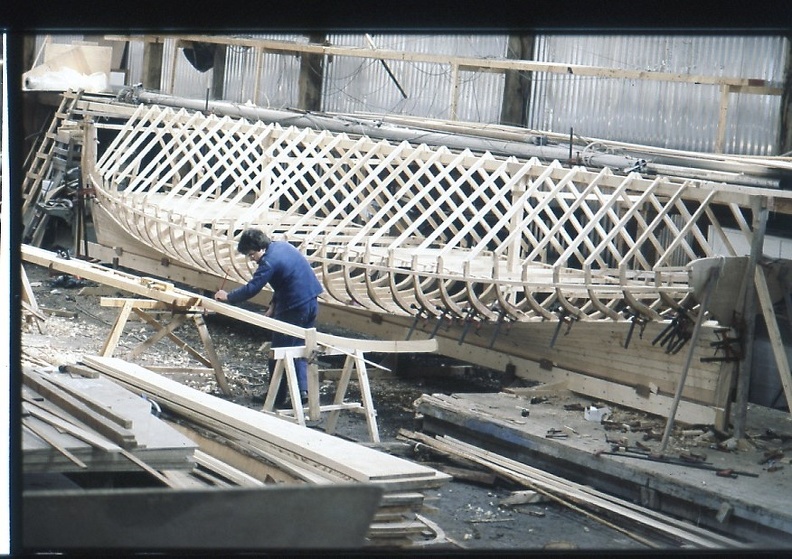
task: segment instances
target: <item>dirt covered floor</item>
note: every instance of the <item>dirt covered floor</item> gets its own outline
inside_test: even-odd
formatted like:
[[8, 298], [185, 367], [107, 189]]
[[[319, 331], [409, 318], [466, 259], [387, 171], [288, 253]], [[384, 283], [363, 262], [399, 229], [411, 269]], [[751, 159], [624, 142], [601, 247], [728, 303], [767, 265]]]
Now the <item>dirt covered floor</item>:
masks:
[[[647, 546], [587, 516], [550, 501], [509, 507], [501, 503], [515, 491], [522, 489], [497, 477], [485, 475], [475, 481], [457, 479], [427, 495], [427, 510], [421, 513], [443, 533], [446, 547], [479, 550], [533, 550], [556, 549], [600, 550], [644, 550]], [[36, 363], [65, 364], [78, 362], [82, 355], [98, 354], [118, 313], [118, 309], [100, 306], [100, 296], [129, 296], [70, 276], [53, 275], [41, 267], [24, 264], [37, 303], [47, 317], [43, 323], [33, 320], [23, 324], [23, 355]], [[397, 440], [399, 429], [419, 430], [421, 425], [412, 403], [422, 394], [478, 392], [500, 392], [505, 381], [520, 387], [520, 380], [505, 379], [498, 373], [448, 361], [436, 356], [408, 357], [400, 356], [398, 362], [387, 356], [372, 355], [370, 359], [392, 369], [389, 373], [370, 367], [371, 384], [383, 448], [396, 449], [406, 458], [425, 461], [441, 470], [443, 459], [423, 453], [410, 452], [413, 448]], [[252, 402], [252, 396], [265, 394], [268, 384], [267, 356], [269, 333], [221, 316], [209, 315], [206, 322], [232, 391], [232, 396], [222, 396], [213, 374], [167, 373], [170, 377], [199, 390], [257, 409], [261, 404]], [[193, 367], [197, 365], [180, 346], [163, 339], [133, 361], [143, 366]], [[153, 333], [153, 329], [141, 321], [129, 321], [113, 356], [120, 357]], [[344, 413], [338, 427], [338, 435], [370, 445], [363, 415]], [[320, 392], [322, 403], [331, 403], [334, 389], [333, 372], [342, 364], [328, 359], [320, 367], [325, 373]], [[196, 348], [201, 347], [197, 329], [189, 322], [175, 332], [181, 339]], [[357, 401], [357, 386], [353, 381], [346, 400]], [[434, 538], [427, 532], [427, 543]]]

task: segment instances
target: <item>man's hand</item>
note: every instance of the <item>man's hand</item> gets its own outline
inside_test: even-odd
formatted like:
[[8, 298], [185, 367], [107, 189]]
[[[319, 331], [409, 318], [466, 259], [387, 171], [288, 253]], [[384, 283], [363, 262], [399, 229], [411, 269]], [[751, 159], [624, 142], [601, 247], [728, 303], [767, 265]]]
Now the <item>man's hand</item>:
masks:
[[220, 289], [215, 293], [214, 298], [215, 299], [219, 301], [227, 301], [227, 297], [228, 293], [224, 290]]

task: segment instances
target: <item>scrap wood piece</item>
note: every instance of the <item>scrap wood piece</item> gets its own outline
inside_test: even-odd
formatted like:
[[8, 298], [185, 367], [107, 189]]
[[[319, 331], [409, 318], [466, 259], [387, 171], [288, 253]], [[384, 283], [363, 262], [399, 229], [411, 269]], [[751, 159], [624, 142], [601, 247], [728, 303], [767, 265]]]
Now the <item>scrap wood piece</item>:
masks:
[[613, 512], [626, 519], [635, 521], [644, 526], [667, 534], [693, 545], [710, 548], [728, 547], [739, 548], [746, 547], [743, 543], [710, 531], [673, 518], [660, 513], [604, 493], [587, 486], [577, 484], [510, 459], [446, 436], [444, 439], [461, 448], [466, 449], [502, 464], [516, 472], [527, 472], [533, 475], [534, 481], [539, 482], [551, 489], [563, 491], [567, 488], [573, 489], [569, 496], [579, 499], [576, 493], [580, 492], [580, 502]]
[[450, 541], [441, 527], [436, 523], [422, 515], [416, 513], [415, 518], [419, 521], [426, 525], [429, 531], [433, 533], [434, 537], [430, 540], [423, 540], [415, 541], [412, 545], [421, 546], [428, 546], [446, 543]]
[[21, 280], [22, 286], [21, 301], [22, 309], [37, 320], [36, 324], [39, 332], [43, 332], [42, 323], [47, 321], [47, 316], [40, 309], [36, 299], [27, 275], [24, 266], [21, 266]]
[[514, 491], [508, 496], [499, 501], [499, 506], [503, 506], [510, 507], [520, 505], [546, 502], [548, 499], [543, 495], [534, 490], [523, 490], [519, 491]]
[[42, 374], [31, 371], [23, 371], [23, 384], [27, 386], [63, 409], [98, 432], [123, 448], [133, 448], [138, 444], [134, 433], [128, 429], [118, 425], [97, 412], [50, 381]]
[[450, 466], [443, 464], [437, 464], [436, 469], [450, 475], [456, 480], [464, 481], [489, 486], [494, 486], [497, 480], [497, 475], [491, 472], [483, 472], [480, 470]]
[[135, 464], [168, 487], [173, 487], [173, 482], [154, 468], [124, 448], [120, 448], [120, 454]]

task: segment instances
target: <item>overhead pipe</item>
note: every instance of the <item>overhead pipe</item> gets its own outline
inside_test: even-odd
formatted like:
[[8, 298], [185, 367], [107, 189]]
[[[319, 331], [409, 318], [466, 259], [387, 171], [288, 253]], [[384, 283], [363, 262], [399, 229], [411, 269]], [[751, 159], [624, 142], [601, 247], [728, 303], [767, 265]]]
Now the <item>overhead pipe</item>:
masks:
[[528, 159], [535, 157], [544, 160], [556, 160], [598, 168], [606, 167], [626, 173], [636, 171], [646, 174], [656, 174], [758, 187], [779, 188], [778, 180], [727, 172], [715, 162], [701, 160], [696, 162], [696, 167], [677, 166], [654, 163], [636, 155], [618, 155], [591, 151], [588, 147], [575, 150], [572, 143], [548, 145], [545, 136], [526, 136], [525, 141], [513, 141], [505, 139], [466, 135], [458, 132], [440, 132], [394, 125], [372, 118], [361, 118], [350, 116], [330, 116], [302, 111], [273, 109], [222, 101], [207, 101], [160, 94], [137, 89], [132, 91], [131, 100], [152, 104], [179, 107], [211, 113], [276, 123], [281, 125], [326, 130], [331, 132], [363, 135], [373, 138], [448, 147], [452, 149], [463, 149]]

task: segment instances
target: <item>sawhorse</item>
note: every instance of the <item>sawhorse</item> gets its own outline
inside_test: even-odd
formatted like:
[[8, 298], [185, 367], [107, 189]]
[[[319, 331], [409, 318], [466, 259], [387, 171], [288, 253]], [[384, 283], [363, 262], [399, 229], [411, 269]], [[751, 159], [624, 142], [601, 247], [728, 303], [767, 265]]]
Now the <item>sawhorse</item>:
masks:
[[[155, 328], [156, 332], [127, 353], [125, 358], [130, 359], [137, 357], [160, 340], [167, 337], [196, 360], [206, 367], [206, 371], [212, 371], [223, 394], [227, 395], [231, 394], [221, 363], [216, 353], [203, 316], [205, 311], [201, 308], [193, 306], [193, 301], [189, 301], [184, 305], [173, 305], [160, 301], [144, 299], [101, 297], [100, 302], [101, 306], [112, 307], [120, 307], [120, 312], [99, 354], [104, 357], [112, 356], [118, 344], [121, 335], [131, 313], [133, 312], [148, 324]], [[206, 352], [205, 356], [174, 334], [175, 330], [190, 319], [194, 322]], [[166, 326], [151, 315], [170, 312], [173, 318]], [[162, 369], [158, 367], [148, 367], [153, 370]]]
[[[334, 434], [340, 412], [344, 410], [354, 411], [365, 415], [369, 434], [372, 442], [380, 442], [375, 410], [371, 393], [364, 355], [360, 350], [343, 350], [329, 346], [318, 352], [316, 341], [316, 329], [306, 330], [306, 345], [286, 348], [271, 348], [276, 364], [271, 376], [269, 387], [262, 411], [289, 416], [300, 425], [306, 426], [305, 410], [308, 410], [308, 418], [312, 421], [319, 421], [322, 412], [329, 412], [325, 428], [328, 434]], [[320, 406], [319, 393], [319, 375], [317, 357], [320, 353], [325, 355], [340, 354], [347, 355], [337, 387], [333, 403], [329, 405]], [[302, 405], [297, 380], [295, 359], [306, 358], [308, 362], [308, 404], [307, 408]], [[274, 404], [278, 389], [285, 373], [292, 409], [274, 410]], [[345, 402], [344, 399], [354, 371], [359, 384], [362, 402]]]

